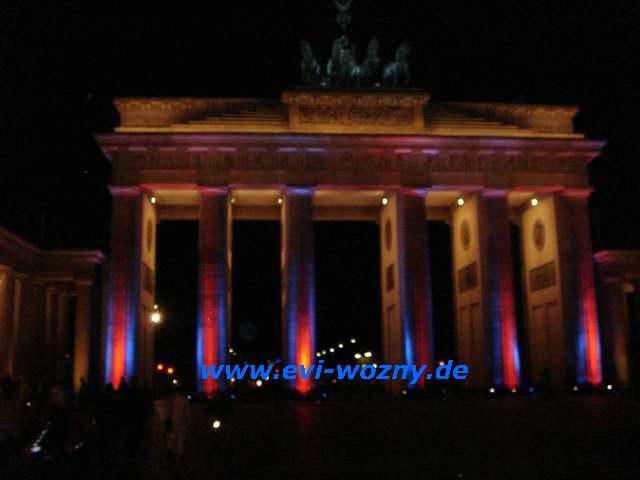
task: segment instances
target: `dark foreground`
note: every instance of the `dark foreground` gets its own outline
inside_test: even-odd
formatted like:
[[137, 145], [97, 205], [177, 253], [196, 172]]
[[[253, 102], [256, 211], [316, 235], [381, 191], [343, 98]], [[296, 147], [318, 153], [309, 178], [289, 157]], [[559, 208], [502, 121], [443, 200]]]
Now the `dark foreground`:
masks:
[[[615, 393], [545, 398], [524, 397], [506, 398], [466, 398], [432, 399], [404, 397], [396, 399], [385, 397], [325, 400], [321, 403], [285, 402], [276, 404], [273, 400], [236, 401], [227, 414], [207, 413], [203, 407], [194, 406], [185, 462], [167, 458], [161, 436], [153, 435], [150, 426], [144, 436], [139, 453], [135, 454], [116, 433], [109, 445], [101, 447], [107, 451], [87, 453], [62, 466], [43, 465], [18, 459], [17, 454], [4, 459], [0, 479], [50, 478], [55, 470], [62, 470], [66, 478], [209, 479], [419, 479], [640, 479], [640, 416], [637, 402]], [[222, 427], [213, 431], [211, 424], [214, 417], [222, 420]]]

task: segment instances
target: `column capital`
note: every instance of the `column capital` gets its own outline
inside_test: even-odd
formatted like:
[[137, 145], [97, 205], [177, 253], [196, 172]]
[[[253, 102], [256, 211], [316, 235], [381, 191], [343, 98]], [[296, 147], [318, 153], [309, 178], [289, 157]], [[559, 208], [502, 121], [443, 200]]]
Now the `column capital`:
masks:
[[139, 186], [127, 186], [109, 185], [108, 187], [110, 192], [112, 196], [136, 196], [141, 195], [143, 189]]
[[208, 195], [212, 196], [217, 195], [225, 195], [229, 193], [229, 188], [225, 186], [198, 186], [197, 189], [200, 195]]
[[576, 198], [582, 198], [586, 199], [590, 196], [593, 191], [593, 188], [568, 188], [561, 191], [560, 194], [567, 197]]
[[489, 188], [485, 188], [480, 192], [483, 197], [496, 198], [506, 198], [510, 191], [511, 190], [505, 189]]

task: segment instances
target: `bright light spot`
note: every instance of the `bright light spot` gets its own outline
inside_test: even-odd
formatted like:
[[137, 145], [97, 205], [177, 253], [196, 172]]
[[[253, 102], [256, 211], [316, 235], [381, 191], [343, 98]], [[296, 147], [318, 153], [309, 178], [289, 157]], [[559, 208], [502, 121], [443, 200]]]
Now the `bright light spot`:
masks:
[[321, 357], [322, 356], [321, 352], [317, 352], [316, 355], [316, 357]]
[[169, 367], [167, 370], [167, 372], [170, 376], [171, 375], [174, 373], [174, 369], [173, 367]]
[[511, 392], [515, 394], [517, 391], [517, 389], [516, 388], [512, 388], [511, 391]]
[[256, 386], [259, 387], [261, 387], [263, 383], [262, 380], [257, 380], [256, 382]]
[[404, 389], [401, 391], [402, 395], [406, 395], [407, 394], [407, 390], [405, 389]]
[[235, 197], [232, 197], [231, 199], [231, 203], [234, 204], [236, 200], [235, 201]]
[[574, 385], [573, 387], [573, 391], [578, 391], [578, 386]]
[[378, 365], [375, 363], [372, 364], [374, 368], [377, 368]]
[[322, 350], [322, 355], [326, 355], [327, 353], [327, 351], [326, 350]]
[[332, 353], [336, 352], [334, 351], [336, 350], [332, 347], [328, 350]]
[[494, 392], [495, 394], [495, 388], [491, 387], [489, 390], [489, 392], [493, 394]]
[[461, 197], [457, 199], [457, 205], [459, 206], [463, 206], [465, 202], [463, 198]]
[[190, 400], [192, 400], [192, 396], [191, 395], [187, 395], [187, 399]]
[[234, 383], [236, 380], [235, 376], [234, 378], [233, 376], [230, 380], [231, 383]]
[[229, 348], [229, 353], [233, 353], [234, 351], [234, 349], [233, 348]]
[[356, 339], [355, 338], [351, 338], [350, 341], [350, 343], [354, 344], [356, 343]]
[[368, 351], [364, 353], [364, 357], [367, 358], [371, 358], [372, 356], [372, 352]]
[[33, 445], [30, 450], [33, 453], [38, 453], [42, 450], [40, 446], [38, 445]]
[[26, 404], [27, 407], [31, 407], [32, 405], [30, 401], [27, 401]]
[[173, 379], [172, 383], [175, 385], [178, 385], [178, 381], [177, 379]]
[[277, 202], [280, 206], [283, 202], [283, 200], [280, 196], [277, 200]]
[[606, 386], [607, 390], [612, 390], [613, 386], [610, 384]]
[[362, 357], [363, 356], [359, 353], [356, 353], [354, 356], [355, 359], [361, 359]]
[[158, 371], [160, 371], [164, 370], [164, 365], [161, 363], [159, 363], [156, 368], [157, 368]]
[[338, 348], [342, 349], [344, 346], [342, 343], [339, 343], [338, 346]]
[[387, 205], [388, 203], [388, 199], [387, 197], [383, 197], [382, 200], [382, 205]]
[[158, 311], [154, 311], [151, 315], [151, 322], [155, 324], [157, 324], [161, 322], [161, 315]]
[[153, 307], [154, 310], [158, 310], [159, 309], [159, 305], [158, 304], [154, 304]]
[[153, 195], [150, 199], [150, 201], [152, 204], [156, 204], [157, 202], [157, 198], [154, 196]]
[[537, 198], [532, 198], [530, 204], [531, 202], [531, 206], [535, 207], [536, 206], [540, 203], [539, 202]]
[[212, 423], [212, 428], [215, 430], [219, 429], [222, 426], [221, 421], [216, 419]]

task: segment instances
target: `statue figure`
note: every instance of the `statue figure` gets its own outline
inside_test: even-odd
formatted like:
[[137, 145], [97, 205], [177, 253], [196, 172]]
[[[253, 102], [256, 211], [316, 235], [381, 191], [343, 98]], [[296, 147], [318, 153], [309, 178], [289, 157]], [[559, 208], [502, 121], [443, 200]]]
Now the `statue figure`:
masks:
[[358, 68], [356, 62], [355, 46], [346, 35], [342, 35], [333, 42], [331, 58], [327, 61], [327, 72], [329, 84], [343, 86], [354, 84], [357, 76]]
[[337, 0], [334, 0], [334, 4], [338, 10], [338, 13], [336, 19], [337, 22], [341, 27], [344, 36], [345, 32], [346, 34], [346, 29], [351, 20], [351, 17], [348, 11], [351, 6], [353, 0], [347, 0], [344, 4]]
[[382, 73], [382, 60], [379, 55], [379, 51], [380, 45], [378, 39], [374, 37], [372, 37], [369, 42], [365, 59], [359, 69], [359, 80], [361, 85], [370, 86], [379, 86], [380, 84]]
[[301, 79], [303, 84], [316, 85], [320, 84], [322, 80], [321, 66], [314, 56], [309, 41], [300, 41], [300, 48], [302, 60], [301, 63]]
[[400, 87], [405, 87], [409, 86], [411, 80], [410, 69], [408, 59], [411, 49], [409, 42], [404, 42], [397, 48], [395, 56], [395, 61], [388, 64], [384, 67], [383, 80], [385, 86]]

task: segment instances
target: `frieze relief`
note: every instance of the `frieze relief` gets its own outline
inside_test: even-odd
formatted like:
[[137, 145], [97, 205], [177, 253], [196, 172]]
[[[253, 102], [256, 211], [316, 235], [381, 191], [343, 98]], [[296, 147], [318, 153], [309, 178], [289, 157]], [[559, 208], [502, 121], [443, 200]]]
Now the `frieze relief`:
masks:
[[548, 174], [567, 174], [586, 179], [587, 161], [583, 158], [558, 158], [524, 154], [519, 156], [479, 155], [473, 152], [444, 152], [437, 154], [428, 154], [418, 151], [406, 153], [396, 153], [390, 150], [374, 153], [349, 149], [336, 149], [324, 152], [311, 152], [300, 149], [285, 152], [274, 149], [259, 151], [240, 149], [233, 151], [221, 151], [217, 149], [192, 151], [184, 148], [174, 150], [118, 151], [109, 151], [114, 167], [114, 171], [191, 170], [219, 172], [226, 171], [258, 170], [326, 172], [341, 171], [367, 172], [444, 173], [507, 175], [513, 173]]

